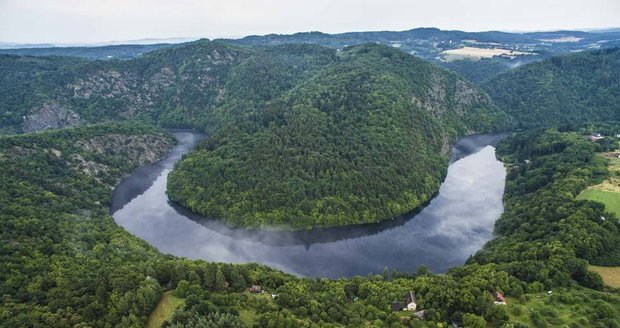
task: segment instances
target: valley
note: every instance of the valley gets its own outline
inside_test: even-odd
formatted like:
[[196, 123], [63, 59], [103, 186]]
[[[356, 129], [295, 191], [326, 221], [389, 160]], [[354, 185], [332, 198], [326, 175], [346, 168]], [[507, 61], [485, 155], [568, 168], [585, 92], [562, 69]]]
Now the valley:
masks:
[[266, 327], [549, 327], [620, 327], [620, 294], [617, 278], [620, 261], [620, 224], [617, 205], [620, 60], [617, 30], [598, 32], [467, 32], [422, 28], [400, 32], [304, 33], [160, 44], [80, 48], [22, 49], [0, 57], [0, 233], [0, 327]]

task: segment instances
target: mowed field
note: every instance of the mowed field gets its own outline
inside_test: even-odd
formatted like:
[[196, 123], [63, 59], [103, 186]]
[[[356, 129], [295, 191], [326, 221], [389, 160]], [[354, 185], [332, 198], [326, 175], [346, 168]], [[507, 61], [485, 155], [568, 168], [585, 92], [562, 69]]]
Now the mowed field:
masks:
[[620, 288], [620, 267], [605, 267], [589, 265], [589, 270], [593, 271], [599, 274], [602, 278], [605, 283], [610, 286], [616, 288]]
[[603, 203], [607, 211], [615, 213], [616, 217], [620, 219], [620, 158], [617, 157], [620, 153], [620, 149], [613, 152], [602, 153], [601, 155], [609, 160], [609, 167], [610, 175], [608, 179], [597, 185], [592, 186], [582, 192], [578, 197], [578, 199], [584, 199], [596, 201]]
[[466, 47], [462, 47], [464, 48], [446, 50], [442, 52], [446, 61], [449, 61], [465, 59], [478, 60], [482, 58], [490, 58], [494, 56], [507, 55], [505, 56], [515, 57], [521, 55], [528, 55], [533, 54], [528, 52], [515, 51], [507, 49], [497, 48], [488, 48]]
[[580, 199], [586, 199], [599, 202], [604, 204], [607, 211], [614, 212], [616, 217], [620, 217], [620, 193], [616, 192], [597, 189], [592, 188], [583, 191], [578, 197]]

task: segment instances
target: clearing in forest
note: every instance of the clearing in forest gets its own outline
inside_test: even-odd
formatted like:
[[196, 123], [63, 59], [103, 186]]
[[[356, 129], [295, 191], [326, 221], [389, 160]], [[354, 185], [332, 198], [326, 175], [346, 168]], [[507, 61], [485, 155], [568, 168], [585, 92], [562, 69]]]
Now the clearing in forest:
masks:
[[601, 155], [609, 160], [609, 178], [604, 181], [600, 184], [592, 186], [583, 191], [578, 197], [580, 199], [584, 199], [596, 201], [603, 203], [608, 211], [615, 213], [616, 217], [620, 219], [620, 157], [620, 150], [602, 153]]
[[172, 294], [173, 291], [167, 291], [163, 293], [162, 297], [153, 312], [149, 315], [147, 327], [150, 328], [160, 328], [165, 320], [168, 319], [174, 310], [185, 302], [185, 300], [177, 297]]

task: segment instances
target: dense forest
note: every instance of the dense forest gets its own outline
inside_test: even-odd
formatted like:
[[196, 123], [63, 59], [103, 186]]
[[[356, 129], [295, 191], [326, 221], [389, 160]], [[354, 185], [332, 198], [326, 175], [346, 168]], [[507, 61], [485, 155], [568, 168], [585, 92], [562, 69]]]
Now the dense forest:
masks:
[[[0, 327], [143, 327], [165, 291], [170, 292], [183, 303], [165, 323], [164, 327], [446, 327], [450, 322], [468, 327], [541, 327], [567, 325], [573, 327], [620, 327], [620, 292], [605, 285], [599, 275], [588, 270], [588, 265], [620, 266], [620, 222], [602, 204], [575, 198], [585, 188], [608, 177], [607, 161], [596, 153], [619, 148], [613, 137], [593, 144], [586, 136], [595, 131], [611, 134], [619, 130], [615, 124], [579, 127], [574, 122], [596, 119], [617, 120], [618, 110], [610, 101], [617, 92], [618, 51], [604, 50], [558, 58], [524, 66], [490, 81], [487, 88], [524, 127], [565, 123], [557, 128], [520, 133], [498, 145], [497, 154], [507, 166], [505, 210], [495, 226], [495, 237], [462, 266], [437, 275], [422, 267], [415, 274], [386, 270], [381, 274], [331, 280], [297, 277], [256, 264], [212, 263], [166, 256], [116, 225], [109, 213], [110, 190], [127, 172], [162, 158], [175, 142], [170, 134], [144, 123], [202, 129], [211, 137], [183, 159], [169, 177], [170, 197], [201, 213], [221, 217], [233, 225], [256, 226], [267, 224], [298, 228], [372, 222], [399, 214], [427, 200], [437, 189], [445, 172], [450, 143], [463, 134], [509, 128], [512, 120], [493, 105], [488, 96], [455, 75], [392, 48], [374, 45], [352, 47], [339, 51], [312, 45], [264, 47], [231, 46], [219, 42], [199, 41], [186, 46], [159, 50], [128, 61], [89, 61], [69, 58], [0, 56], [0, 124], [3, 134], [74, 126], [82, 127], [0, 137]], [[416, 293], [421, 319], [408, 312], [392, 312], [390, 306], [410, 290]], [[506, 105], [516, 100], [491, 84], [502, 85], [519, 97], [518, 106], [544, 93], [556, 102], [531, 103], [524, 112]], [[494, 292], [504, 293], [509, 305], [494, 304]], [[247, 289], [258, 284], [267, 293], [255, 294]], [[120, 124], [86, 125], [99, 121], [128, 121]], [[557, 104], [574, 106], [568, 112]]]
[[[0, 254], [3, 265], [0, 271], [0, 326], [7, 327], [143, 326], [165, 289], [184, 301], [164, 325], [168, 327], [330, 327], [353, 326], [386, 327], [433, 327], [454, 322], [470, 327], [484, 327], [486, 322], [505, 327], [540, 327], [569, 324], [575, 327], [620, 327], [620, 297], [616, 291], [599, 292], [605, 288], [598, 275], [587, 271], [587, 263], [618, 265], [619, 222], [599, 204], [575, 200], [574, 195], [587, 186], [607, 177], [606, 162], [596, 155], [597, 146], [575, 132], [541, 131], [519, 136], [502, 144], [498, 151], [510, 167], [507, 179], [506, 210], [495, 227], [498, 237], [461, 267], [454, 268], [446, 274], [433, 274], [422, 267], [415, 273], [400, 273], [386, 269], [383, 274], [335, 280], [299, 278], [255, 264], [238, 265], [186, 260], [160, 254], [147, 244], [118, 227], [108, 213], [110, 186], [135, 167], [160, 159], [174, 142], [169, 135], [147, 126], [122, 124], [86, 127], [0, 138], [1, 188]], [[426, 310], [423, 320], [414, 318], [411, 312], [391, 312], [390, 305], [410, 289], [416, 293], [419, 309]], [[501, 291], [508, 297], [509, 306], [495, 305], [492, 292]], [[246, 291], [250, 285], [259, 285], [268, 293], [256, 294]], [[526, 310], [540, 297], [546, 301], [532, 310]], [[571, 315], [560, 315], [559, 309], [569, 306]]]
[[495, 106], [486, 94], [454, 74], [392, 48], [379, 45], [355, 46], [340, 51], [316, 45], [292, 44], [277, 46], [233, 46], [201, 39], [186, 45], [153, 51], [131, 60], [91, 61], [64, 58], [0, 56], [0, 67], [8, 73], [0, 77], [1, 127], [6, 131], [36, 131], [95, 122], [134, 119], [167, 127], [190, 127], [209, 132], [209, 140], [180, 164], [170, 178], [169, 197], [204, 215], [221, 218], [233, 225], [254, 227], [272, 225], [297, 229], [379, 221], [408, 212], [428, 200], [438, 189], [447, 167], [447, 153], [457, 137], [467, 134], [508, 129], [510, 118]]
[[487, 81], [483, 86], [501, 108], [514, 118], [524, 128], [556, 125], [573, 122], [599, 122], [620, 120], [620, 48], [590, 51], [564, 56], [553, 57], [540, 62], [527, 64], [509, 71]]
[[514, 66], [521, 64], [521, 62], [514, 63], [510, 60], [498, 57], [491, 58], [484, 58], [477, 60], [470, 60], [466, 59], [442, 62], [437, 63], [440, 66], [455, 72], [469, 81], [477, 84], [481, 84], [494, 77], [509, 70]]
[[168, 178], [168, 194], [170, 198], [204, 215], [223, 219], [234, 226], [259, 227], [266, 225], [298, 229], [305, 228], [375, 222], [406, 213], [430, 199], [438, 189], [447, 168], [447, 156], [451, 143], [464, 134], [505, 129], [509, 123], [508, 117], [489, 102], [489, 97], [454, 75], [394, 49], [376, 45], [346, 48], [340, 53], [337, 60], [289, 87], [290, 91], [277, 98], [273, 96], [282, 80], [279, 69], [270, 67], [269, 74], [261, 75], [264, 62], [252, 62], [253, 67], [248, 68], [259, 82], [238, 91], [256, 96], [257, 102], [246, 102], [246, 119], [212, 134], [206, 142], [180, 162]]

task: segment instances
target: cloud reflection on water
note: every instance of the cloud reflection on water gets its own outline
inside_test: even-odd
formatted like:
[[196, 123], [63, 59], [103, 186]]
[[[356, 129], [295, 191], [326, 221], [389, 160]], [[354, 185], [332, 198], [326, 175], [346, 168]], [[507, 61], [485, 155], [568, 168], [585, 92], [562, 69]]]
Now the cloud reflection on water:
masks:
[[[145, 240], [163, 252], [188, 258], [237, 263], [246, 262], [256, 262], [269, 265], [297, 275], [337, 277], [382, 272], [384, 266], [401, 271], [415, 271], [422, 263], [435, 272], [443, 272], [452, 267], [461, 264], [491, 238], [494, 223], [503, 211], [502, 197], [504, 188], [505, 170], [501, 162], [495, 159], [494, 147], [481, 147], [485, 140], [468, 140], [479, 151], [454, 162], [450, 165], [447, 176], [437, 196], [420, 212], [393, 226], [385, 225], [367, 229], [346, 228], [337, 230], [338, 235], [325, 238], [319, 234], [328, 234], [330, 229], [308, 233], [318, 235], [308, 240], [284, 240], [296, 236], [284, 233], [278, 237], [287, 242], [270, 243], [275, 233], [229, 228], [218, 220], [193, 220], [175, 210], [169, 203], [165, 194], [166, 178], [178, 154], [171, 160], [162, 162], [158, 168], [161, 173], [143, 193], [132, 199], [113, 214], [117, 223], [133, 234]], [[181, 134], [180, 147], [186, 147]]]

